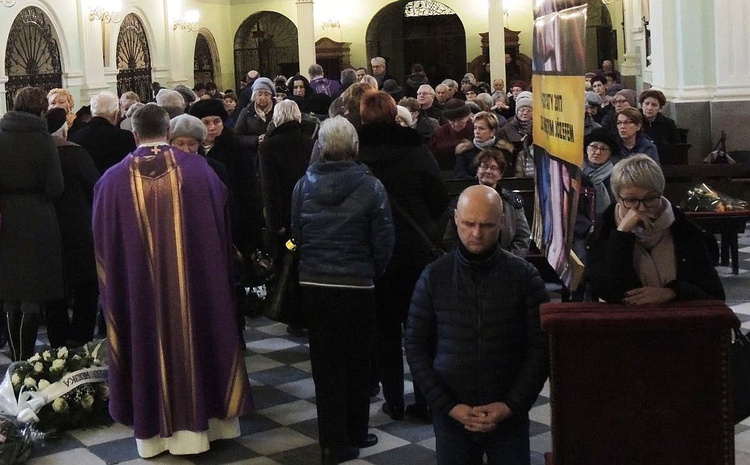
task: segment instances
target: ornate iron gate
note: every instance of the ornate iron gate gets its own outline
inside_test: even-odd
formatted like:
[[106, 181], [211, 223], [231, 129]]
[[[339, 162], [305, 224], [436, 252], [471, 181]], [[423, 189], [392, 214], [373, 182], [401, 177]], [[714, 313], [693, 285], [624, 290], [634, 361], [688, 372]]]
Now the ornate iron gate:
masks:
[[286, 17], [278, 13], [265, 11], [253, 14], [244, 21], [235, 35], [234, 44], [235, 71], [236, 89], [240, 89], [240, 82], [250, 70], [257, 70], [261, 76], [273, 77], [279, 74], [283, 74], [289, 77], [299, 70], [298, 34], [296, 25]]
[[214, 82], [214, 75], [213, 60], [210, 47], [207, 39], [205, 35], [201, 33], [198, 33], [195, 46], [194, 57], [194, 82], [196, 83], [200, 82], [204, 83], [209, 82]]
[[151, 65], [149, 48], [147, 38], [142, 24], [135, 14], [130, 13], [123, 19], [117, 39], [117, 66], [119, 70], [117, 77], [117, 90], [119, 95], [127, 91], [132, 91], [138, 94], [141, 100], [146, 102], [152, 99], [151, 82]]
[[27, 7], [20, 12], [11, 26], [6, 50], [5, 65], [8, 78], [6, 85], [6, 101], [8, 111], [12, 108], [13, 96], [18, 89], [28, 86], [36, 86], [48, 90], [58, 87], [62, 87], [62, 73], [60, 55], [57, 39], [51, 25], [41, 9], [34, 7]]

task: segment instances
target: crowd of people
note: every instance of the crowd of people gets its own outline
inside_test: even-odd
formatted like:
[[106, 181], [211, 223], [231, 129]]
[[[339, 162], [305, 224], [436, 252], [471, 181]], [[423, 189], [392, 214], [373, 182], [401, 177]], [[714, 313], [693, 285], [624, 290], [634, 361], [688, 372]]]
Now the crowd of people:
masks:
[[[334, 464], [357, 457], [361, 448], [377, 444], [377, 437], [368, 433], [369, 397], [383, 386], [383, 411], [396, 421], [411, 416], [435, 424], [438, 464], [481, 464], [484, 453], [491, 463], [529, 464], [528, 413], [547, 376], [547, 342], [539, 326], [539, 305], [550, 299], [537, 270], [523, 259], [532, 245], [522, 197], [502, 187], [502, 177], [534, 177], [533, 93], [525, 81], [481, 83], [471, 74], [433, 84], [416, 63], [402, 85], [388, 73], [386, 60], [374, 57], [370, 68], [346, 69], [333, 81], [317, 63], [290, 78], [247, 72], [242, 90], [222, 92], [212, 82], [168, 89], [154, 82], [152, 100], [144, 103], [135, 92], [94, 94], [85, 111], [74, 112], [73, 98], [66, 89], [23, 88], [15, 95], [13, 109], [0, 119], [0, 296], [13, 361], [33, 355], [39, 323], [46, 321], [51, 347], [77, 347], [93, 339], [97, 326], [109, 336], [110, 412], [115, 420], [134, 427], [139, 453], [146, 458], [167, 451], [179, 454], [207, 451], [213, 439], [239, 436], [237, 418], [253, 406], [243, 359], [246, 290], [242, 278], [255, 251], [264, 250], [279, 264], [290, 240], [296, 242], [307, 329], [290, 326], [290, 334], [309, 337], [323, 464]], [[660, 113], [667, 101], [661, 91], [622, 89], [618, 73], [606, 62], [600, 72], [586, 76], [586, 138], [574, 251], [590, 265], [590, 297], [640, 306], [682, 299], [723, 298], [723, 290], [694, 225], [663, 197], [664, 179], [658, 164], [660, 147], [680, 142], [675, 122]], [[405, 406], [403, 340], [415, 383], [415, 404]], [[476, 180], [476, 184], [451, 201], [444, 179]]]

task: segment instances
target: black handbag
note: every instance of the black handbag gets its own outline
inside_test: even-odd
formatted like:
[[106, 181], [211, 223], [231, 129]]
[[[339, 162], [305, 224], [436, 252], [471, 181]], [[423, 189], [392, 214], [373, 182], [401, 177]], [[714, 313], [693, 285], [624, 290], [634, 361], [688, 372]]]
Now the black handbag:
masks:
[[734, 423], [736, 424], [750, 416], [750, 339], [738, 329], [734, 329], [735, 338], [731, 345], [731, 369], [733, 408], [733, 415]]
[[270, 319], [293, 326], [302, 327], [307, 327], [308, 323], [304, 311], [298, 271], [299, 258], [295, 243], [291, 240], [287, 242], [287, 246], [280, 264], [272, 277], [266, 282], [267, 296], [261, 303], [261, 313]]

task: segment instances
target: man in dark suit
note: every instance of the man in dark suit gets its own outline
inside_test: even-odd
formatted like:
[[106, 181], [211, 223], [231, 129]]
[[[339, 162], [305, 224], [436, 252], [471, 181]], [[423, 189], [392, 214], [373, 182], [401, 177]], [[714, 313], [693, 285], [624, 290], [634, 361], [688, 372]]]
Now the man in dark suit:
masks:
[[75, 133], [70, 135], [69, 140], [85, 148], [91, 156], [99, 172], [103, 173], [109, 168], [119, 162], [129, 153], [136, 148], [133, 134], [129, 131], [121, 129], [115, 125], [117, 121], [119, 112], [119, 100], [115, 94], [108, 92], [103, 92], [92, 97], [90, 104], [92, 116], [90, 123]]

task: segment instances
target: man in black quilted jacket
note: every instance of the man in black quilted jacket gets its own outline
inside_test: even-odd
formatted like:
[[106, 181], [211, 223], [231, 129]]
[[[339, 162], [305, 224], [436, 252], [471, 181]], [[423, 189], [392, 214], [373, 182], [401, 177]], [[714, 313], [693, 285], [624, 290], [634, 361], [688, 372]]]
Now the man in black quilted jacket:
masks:
[[494, 189], [478, 185], [467, 188], [460, 196], [455, 214], [460, 243], [458, 248], [427, 266], [415, 287], [408, 318], [405, 340], [407, 358], [414, 380], [432, 409], [438, 465], [458, 464], [481, 465], [486, 454], [489, 464], [529, 465], [530, 461], [529, 426], [528, 413], [543, 386], [548, 374], [548, 340], [540, 328], [539, 305], [550, 300], [538, 271], [531, 264], [499, 248], [497, 238], [503, 222], [502, 200]]

